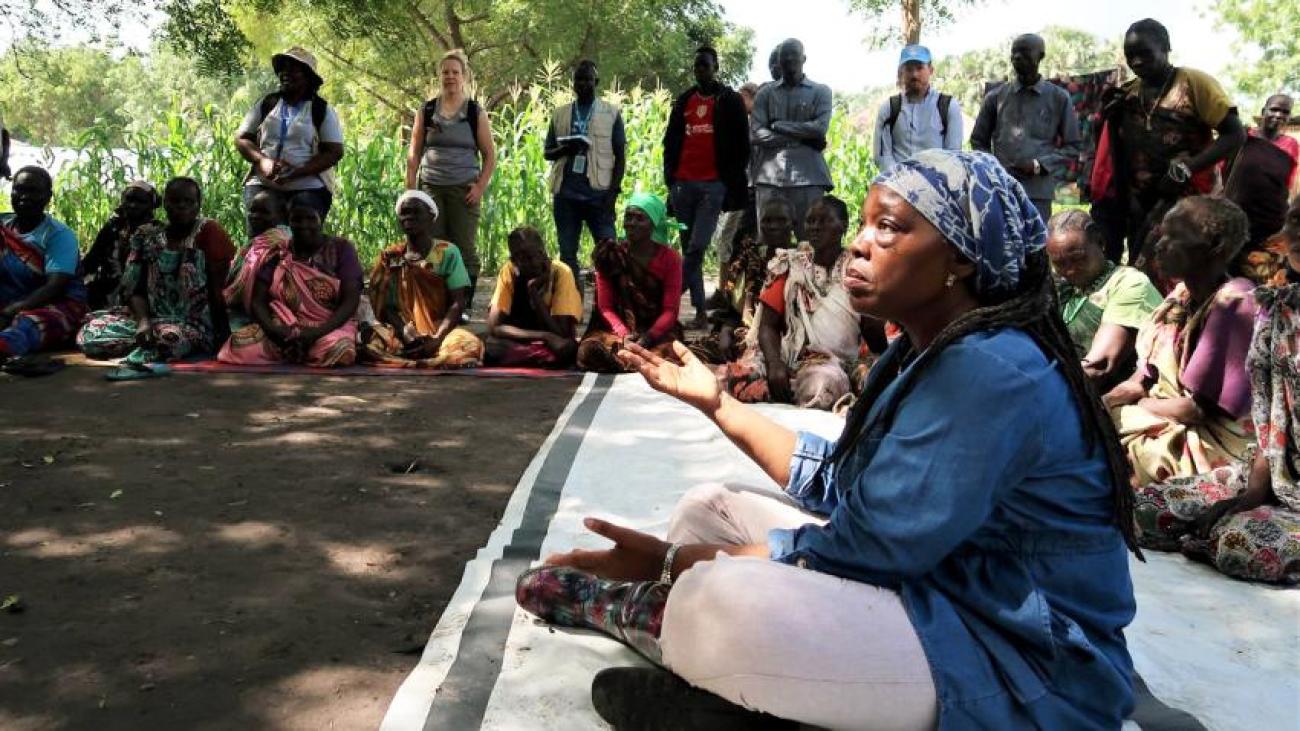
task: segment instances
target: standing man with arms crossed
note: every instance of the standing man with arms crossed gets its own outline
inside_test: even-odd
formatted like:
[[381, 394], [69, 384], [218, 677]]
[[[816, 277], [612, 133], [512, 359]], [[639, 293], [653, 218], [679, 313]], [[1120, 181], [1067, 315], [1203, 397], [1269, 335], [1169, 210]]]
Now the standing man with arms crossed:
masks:
[[832, 95], [829, 87], [809, 80], [802, 71], [806, 60], [803, 43], [796, 39], [788, 39], [780, 45], [778, 56], [782, 80], [761, 87], [756, 98], [752, 120], [755, 163], [755, 181], [757, 209], [762, 210], [767, 202], [776, 196], [785, 199], [793, 209], [796, 235], [802, 241], [805, 215], [810, 206], [833, 187], [828, 167], [822, 153], [826, 146], [826, 136], [832, 112]]

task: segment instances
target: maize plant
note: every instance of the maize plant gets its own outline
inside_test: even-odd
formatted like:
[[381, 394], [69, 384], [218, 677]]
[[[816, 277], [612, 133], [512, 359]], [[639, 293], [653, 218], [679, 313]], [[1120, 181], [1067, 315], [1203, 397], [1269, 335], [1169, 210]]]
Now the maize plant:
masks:
[[[81, 135], [76, 157], [59, 170], [51, 213], [74, 229], [86, 247], [117, 204], [119, 193], [131, 179], [143, 178], [161, 187], [169, 178], [184, 175], [197, 179], [203, 190], [203, 215], [217, 219], [238, 243], [246, 238], [241, 192], [249, 167], [234, 146], [235, 133], [247, 109], [209, 105], [199, 109], [184, 109], [178, 103], [162, 113], [150, 132], [128, 134], [126, 148], [110, 148], [108, 129], [93, 126]], [[542, 154], [552, 109], [573, 99], [566, 79], [544, 70], [535, 84], [517, 87], [490, 112], [498, 166], [482, 205], [478, 245], [486, 273], [494, 271], [505, 261], [507, 233], [517, 226], [530, 225], [540, 230], [554, 253], [555, 240], [547, 178], [550, 166]], [[404, 183], [409, 128], [387, 128], [370, 120], [347, 120], [347, 110], [342, 109], [348, 141], [337, 171], [340, 188], [326, 226], [331, 233], [351, 239], [364, 261], [372, 261], [382, 248], [401, 238], [392, 206]], [[620, 88], [616, 83], [604, 93], [606, 99], [621, 106], [627, 140], [624, 194], [645, 190], [666, 197], [662, 171], [662, 141], [673, 96], [664, 88]], [[853, 128], [848, 115], [837, 109], [831, 124], [825, 153], [836, 181], [835, 193], [856, 210], [875, 174], [869, 137]], [[592, 243], [584, 232], [581, 258], [587, 261]]]

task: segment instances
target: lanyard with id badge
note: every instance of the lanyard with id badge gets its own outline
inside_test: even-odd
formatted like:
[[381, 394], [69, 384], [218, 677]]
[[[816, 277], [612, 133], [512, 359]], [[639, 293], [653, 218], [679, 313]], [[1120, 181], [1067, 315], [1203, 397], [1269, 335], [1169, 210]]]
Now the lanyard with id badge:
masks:
[[291, 105], [287, 102], [281, 99], [281, 112], [279, 130], [279, 134], [273, 159], [279, 162], [282, 158], [284, 149], [287, 139], [289, 127], [294, 117], [296, 117], [302, 105], [301, 103], [297, 105]]
[[[572, 124], [574, 137], [586, 138], [590, 120], [595, 108], [595, 101], [593, 100], [587, 111], [585, 117], [579, 117], [577, 101], [573, 104]], [[574, 156], [572, 169], [575, 174], [582, 175], [586, 173], [587, 159], [586, 150]], [[588, 150], [591, 142], [588, 141]]]

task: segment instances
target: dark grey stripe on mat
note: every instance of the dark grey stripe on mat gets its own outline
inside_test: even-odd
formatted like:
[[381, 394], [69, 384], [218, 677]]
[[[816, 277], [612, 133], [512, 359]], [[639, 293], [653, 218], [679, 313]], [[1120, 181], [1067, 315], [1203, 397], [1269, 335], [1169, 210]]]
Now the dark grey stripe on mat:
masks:
[[514, 591], [516, 579], [539, 555], [540, 547], [556, 509], [578, 450], [598, 408], [612, 383], [613, 376], [601, 375], [571, 415], [561, 434], [553, 443], [535, 479], [520, 524], [503, 550], [503, 556], [494, 563], [484, 593], [472, 611], [462, 633], [458, 654], [436, 694], [424, 727], [426, 731], [466, 731], [480, 728], [490, 696], [498, 677], [515, 608]]
[[[424, 727], [425, 731], [467, 731], [481, 727], [489, 699], [499, 675], [515, 608], [514, 589], [516, 579], [536, 559], [578, 451], [589, 427], [613, 380], [613, 376], [601, 375], [574, 411], [539, 469], [519, 526], [494, 565], [482, 596], [472, 611], [463, 631], [457, 656], [437, 692]], [[1136, 706], [1131, 718], [1145, 731], [1206, 731], [1206, 727], [1187, 712], [1170, 707], [1154, 696], [1141, 678], [1135, 672], [1134, 683]]]
[[1206, 731], [1206, 727], [1197, 719], [1189, 713], [1169, 706], [1154, 696], [1141, 677], [1135, 671], [1134, 676], [1135, 708], [1130, 718], [1140, 726], [1143, 731]]

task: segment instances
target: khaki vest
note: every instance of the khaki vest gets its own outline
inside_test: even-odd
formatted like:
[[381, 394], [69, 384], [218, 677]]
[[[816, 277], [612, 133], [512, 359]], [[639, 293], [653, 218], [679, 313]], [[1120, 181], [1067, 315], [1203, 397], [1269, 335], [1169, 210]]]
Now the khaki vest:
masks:
[[[619, 107], [597, 98], [594, 103], [586, 135], [592, 140], [592, 145], [587, 154], [587, 177], [594, 190], [606, 190], [611, 186], [615, 157], [612, 142], [614, 128], [620, 112]], [[575, 103], [558, 106], [553, 113], [551, 126], [556, 138], [569, 136]], [[570, 157], [562, 157], [552, 162], [549, 178], [549, 188], [553, 195], [559, 192]]]

